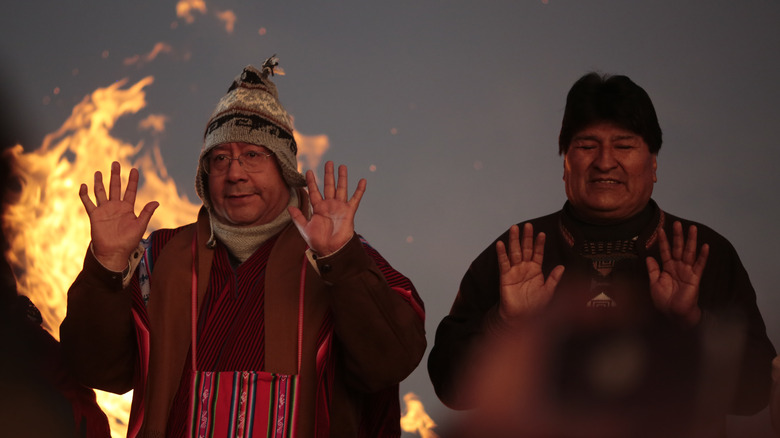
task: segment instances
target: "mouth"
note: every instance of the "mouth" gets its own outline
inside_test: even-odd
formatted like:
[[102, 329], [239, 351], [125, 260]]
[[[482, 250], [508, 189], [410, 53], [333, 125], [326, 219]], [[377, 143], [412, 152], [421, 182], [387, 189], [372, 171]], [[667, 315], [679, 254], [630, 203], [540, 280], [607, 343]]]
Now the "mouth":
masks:
[[622, 182], [616, 179], [606, 178], [596, 178], [590, 180], [591, 185], [592, 184], [607, 185], [613, 185], [622, 184]]
[[242, 200], [250, 197], [254, 195], [254, 193], [240, 193], [238, 194], [230, 194], [226, 195], [226, 198], [230, 200]]

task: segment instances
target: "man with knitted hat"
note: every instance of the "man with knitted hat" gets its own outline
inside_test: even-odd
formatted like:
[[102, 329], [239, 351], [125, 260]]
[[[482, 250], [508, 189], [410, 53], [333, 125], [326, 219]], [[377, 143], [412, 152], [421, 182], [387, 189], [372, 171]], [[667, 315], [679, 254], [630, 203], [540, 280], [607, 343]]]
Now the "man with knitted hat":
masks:
[[139, 172], [132, 168], [125, 194], [121, 196], [119, 164], [114, 162], [107, 194], [99, 171], [95, 173], [94, 204], [83, 184], [79, 194], [90, 218], [92, 240], [82, 270], [69, 291], [68, 313], [61, 327], [62, 346], [84, 384], [118, 393], [135, 389], [128, 436], [316, 436], [400, 436], [398, 384], [418, 365], [426, 347], [423, 304], [410, 281], [396, 271], [354, 231], [354, 217], [367, 183], [362, 179], [351, 197], [347, 194], [347, 168], [326, 163], [323, 192], [318, 188], [311, 169], [304, 178], [296, 169], [297, 148], [288, 114], [281, 105], [271, 77], [277, 61], [272, 57], [259, 69], [249, 66], [236, 78], [208, 121], [196, 176], [196, 190], [204, 204], [195, 223], [171, 230], [157, 230], [141, 241], [157, 202], [148, 203], [136, 217], [133, 209]]

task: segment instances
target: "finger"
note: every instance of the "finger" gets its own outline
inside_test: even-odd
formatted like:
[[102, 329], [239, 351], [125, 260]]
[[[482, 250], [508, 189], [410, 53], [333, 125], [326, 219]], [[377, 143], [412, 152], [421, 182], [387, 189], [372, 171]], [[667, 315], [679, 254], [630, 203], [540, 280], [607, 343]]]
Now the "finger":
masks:
[[531, 260], [533, 255], [533, 227], [531, 223], [525, 223], [524, 225], [523, 232], [521, 250], [522, 256], [522, 260], [527, 261]]
[[710, 246], [707, 244], [703, 244], [700, 250], [699, 249], [699, 254], [693, 266], [693, 271], [700, 279], [707, 262]]
[[139, 176], [138, 170], [135, 168], [131, 168], [130, 172], [127, 186], [123, 200], [130, 203], [132, 205], [134, 205], [136, 199]]
[[545, 233], [540, 232], [536, 237], [534, 244], [534, 248], [533, 252], [532, 261], [541, 265], [543, 261], [544, 253], [544, 248], [546, 237]]
[[349, 202], [349, 203], [353, 208], [353, 210], [357, 210], [364, 193], [365, 193], [367, 185], [367, 181], [363, 178], [361, 178], [358, 183], [357, 187]]
[[138, 218], [143, 224], [145, 229], [147, 228], [153, 214], [155, 210], [159, 207], [159, 202], [153, 201], [146, 204], [139, 214]]
[[693, 225], [689, 226], [689, 230], [682, 256], [682, 261], [688, 265], [692, 265], [696, 259], [697, 239], [697, 227]]
[[342, 201], [347, 202], [348, 173], [346, 165], [340, 165], [338, 168], [338, 177], [336, 191], [336, 199]]
[[109, 200], [120, 200], [121, 196], [121, 168], [119, 162], [113, 161], [111, 167], [111, 172], [109, 186]]
[[89, 216], [96, 207], [96, 205], [92, 201], [89, 196], [88, 191], [88, 186], [85, 184], [81, 184], [79, 191], [79, 196], [86, 211]]
[[648, 272], [649, 281], [651, 285], [656, 283], [660, 276], [660, 268], [658, 262], [652, 257], [646, 257], [646, 264]]
[[496, 249], [498, 260], [499, 271], [501, 275], [505, 274], [510, 270], [511, 266], [509, 259], [507, 255], [505, 246], [503, 242], [499, 240], [496, 244]]
[[513, 225], [510, 227], [508, 240], [509, 244], [509, 253], [511, 264], [514, 265], [518, 264], [522, 262], [521, 246], [519, 241], [520, 237], [519, 227], [517, 225]]
[[323, 199], [320, 193], [314, 173], [311, 169], [306, 172], [306, 178], [310, 202], [314, 205]]
[[328, 161], [325, 166], [324, 187], [323, 191], [324, 199], [333, 199], [335, 195], [334, 169], [333, 161]]
[[661, 263], [665, 264], [671, 261], [671, 256], [669, 244], [665, 230], [662, 227], [659, 231], [659, 252]]
[[556, 288], [562, 276], [565, 269], [563, 265], [558, 265], [551, 271], [545, 283], [545, 288], [552, 291]]
[[308, 220], [298, 207], [289, 206], [288, 211], [294, 223], [299, 230], [302, 230], [308, 224]]
[[673, 260], [681, 260], [683, 251], [683, 235], [682, 226], [679, 221], [675, 221], [673, 225], [673, 234], [672, 255]]
[[102, 174], [100, 171], [96, 171], [94, 175], [94, 185], [93, 183], [95, 198], [96, 196], [96, 204], [98, 206], [107, 201], [107, 198], [104, 185], [103, 183]]

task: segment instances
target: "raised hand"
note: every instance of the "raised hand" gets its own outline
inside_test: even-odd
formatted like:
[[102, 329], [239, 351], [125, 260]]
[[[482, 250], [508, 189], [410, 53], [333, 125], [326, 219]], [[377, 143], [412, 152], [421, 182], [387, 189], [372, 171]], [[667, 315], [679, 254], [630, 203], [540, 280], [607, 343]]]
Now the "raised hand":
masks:
[[697, 303], [699, 292], [699, 283], [708, 257], [709, 249], [708, 244], [702, 244], [697, 257], [697, 228], [693, 225], [689, 227], [687, 239], [684, 244], [682, 225], [677, 220], [673, 225], [673, 241], [671, 250], [665, 232], [661, 229], [659, 235], [659, 246], [662, 268], [653, 257], [647, 257], [646, 262], [649, 276], [651, 296], [656, 308], [668, 315], [681, 318], [689, 326], [697, 325], [701, 317], [701, 312]]
[[520, 237], [519, 226], [513, 225], [509, 231], [509, 254], [502, 240], [496, 243], [500, 276], [500, 300], [499, 313], [504, 321], [508, 322], [525, 315], [530, 315], [543, 308], [548, 304], [563, 273], [564, 269], [562, 265], [556, 266], [545, 280], [542, 270], [542, 263], [544, 254], [545, 234], [540, 232], [534, 240], [532, 223], [525, 223], [521, 242]]
[[329, 161], [325, 164], [323, 195], [319, 191], [314, 174], [311, 170], [307, 171], [306, 177], [310, 200], [312, 207], [312, 217], [308, 220], [297, 207], [289, 207], [289, 211], [297, 228], [311, 249], [319, 256], [326, 256], [335, 252], [345, 245], [354, 235], [354, 216], [367, 186], [365, 179], [361, 179], [352, 197], [347, 200], [348, 174], [346, 166], [340, 165], [338, 169], [338, 183], [335, 182], [333, 162]]
[[87, 184], [81, 184], [79, 194], [90, 221], [93, 254], [103, 266], [114, 271], [123, 271], [128, 265], [128, 260], [133, 250], [137, 247], [145, 232], [153, 213], [160, 204], [155, 201], [147, 203], [137, 217], [134, 212], [134, 207], [138, 182], [138, 171], [134, 168], [130, 171], [128, 184], [123, 199], [121, 195], [120, 163], [112, 162], [108, 196], [105, 191], [102, 175], [100, 171], [95, 172], [94, 181], [94, 192], [96, 204], [90, 199]]

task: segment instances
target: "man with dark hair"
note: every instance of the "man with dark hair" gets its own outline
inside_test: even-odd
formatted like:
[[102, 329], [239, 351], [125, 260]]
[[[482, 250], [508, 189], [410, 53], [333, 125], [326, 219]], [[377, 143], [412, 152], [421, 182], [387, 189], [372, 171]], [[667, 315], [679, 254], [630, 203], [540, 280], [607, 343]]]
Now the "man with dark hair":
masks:
[[362, 179], [349, 197], [346, 166], [339, 166], [337, 180], [332, 162], [326, 162], [322, 193], [311, 170], [304, 176], [297, 169], [297, 149], [290, 118], [279, 101], [275, 84], [270, 80], [277, 62], [272, 57], [259, 69], [249, 65], [237, 76], [208, 121], [194, 182], [203, 205], [196, 222], [176, 229], [156, 230], [139, 244], [157, 204], [150, 201], [136, 217], [134, 206], [139, 174], [133, 168], [122, 197], [119, 163], [112, 164], [108, 191], [99, 172], [95, 174], [93, 202], [84, 183], [78, 192], [90, 219], [92, 241], [82, 271], [69, 290], [67, 315], [61, 326], [62, 345], [83, 383], [119, 394], [134, 389], [128, 436], [157, 437], [209, 436], [220, 437], [282, 436], [287, 437], [400, 437], [400, 403], [397, 385], [418, 365], [426, 347], [423, 304], [413, 285], [354, 231], [354, 217], [367, 184]]
[[443, 402], [454, 409], [472, 409], [479, 433], [467, 427], [458, 428], [463, 436], [585, 437], [626, 436], [718, 436], [724, 431], [726, 414], [753, 414], [766, 407], [771, 383], [770, 368], [776, 351], [767, 336], [750, 281], [732, 245], [709, 227], [665, 213], [651, 198], [662, 134], [648, 93], [625, 76], [602, 76], [591, 72], [576, 82], [568, 93], [558, 149], [563, 156], [565, 189], [568, 200], [560, 211], [513, 226], [471, 262], [449, 315], [440, 323], [427, 366], [436, 391]]

